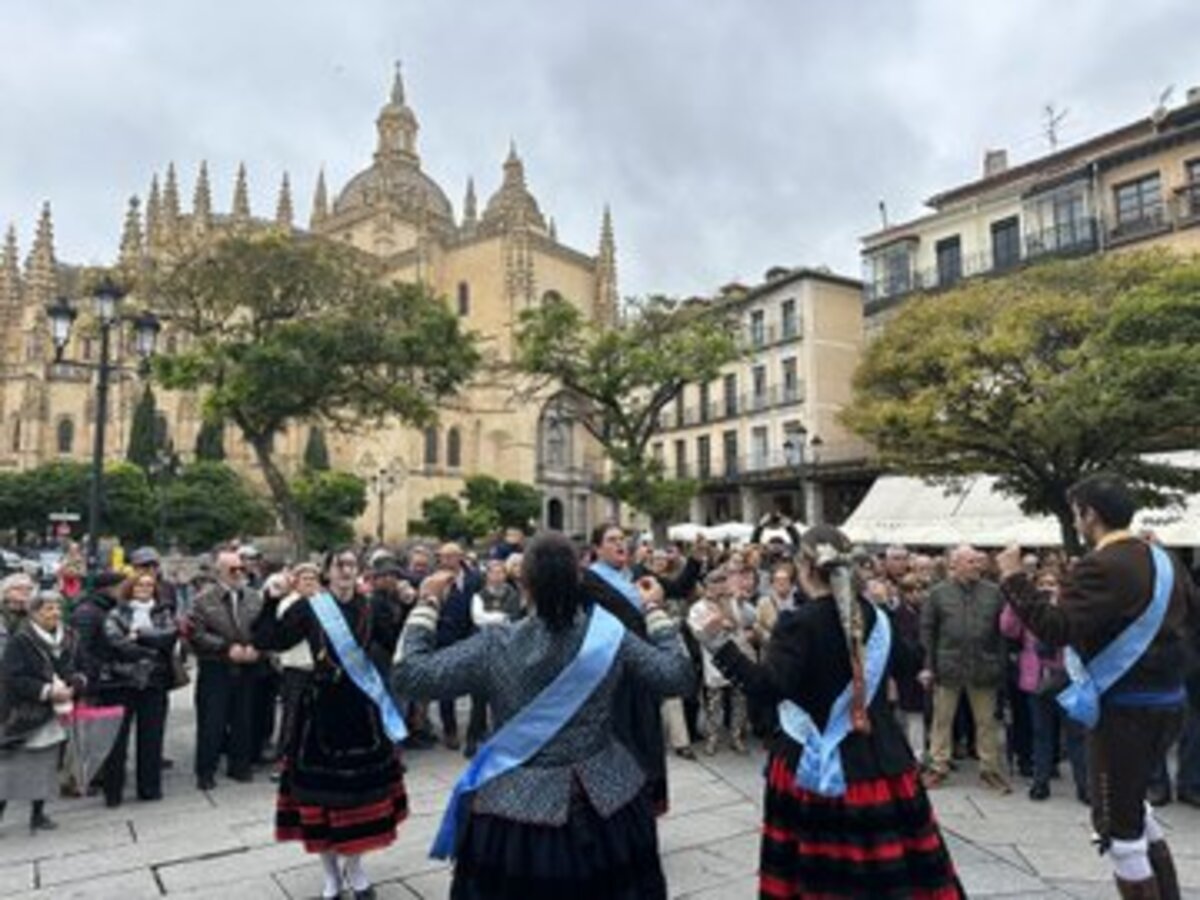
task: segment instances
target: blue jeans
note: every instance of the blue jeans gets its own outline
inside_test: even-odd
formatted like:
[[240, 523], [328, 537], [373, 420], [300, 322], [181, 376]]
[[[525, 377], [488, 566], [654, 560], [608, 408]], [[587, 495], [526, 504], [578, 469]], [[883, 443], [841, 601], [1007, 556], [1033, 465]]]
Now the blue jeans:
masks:
[[1060, 728], [1062, 719], [1061, 711], [1052, 695], [1043, 696], [1035, 693], [1026, 693], [1032, 736], [1032, 757], [1033, 777], [1036, 782], [1048, 782], [1055, 765], [1055, 739]]

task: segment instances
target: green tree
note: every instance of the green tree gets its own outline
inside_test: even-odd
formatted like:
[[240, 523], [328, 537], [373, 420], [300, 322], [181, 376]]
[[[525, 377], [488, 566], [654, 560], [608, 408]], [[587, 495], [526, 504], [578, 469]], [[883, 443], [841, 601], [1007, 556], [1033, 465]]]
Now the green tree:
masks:
[[268, 505], [237, 472], [224, 463], [209, 461], [198, 461], [186, 467], [166, 485], [160, 495], [161, 511], [168, 535], [188, 552], [200, 552], [239, 535], [261, 533], [273, 527], [274, 518]]
[[224, 442], [224, 427], [222, 423], [206, 416], [203, 420], [196, 439], [195, 454], [196, 459], [211, 462], [220, 462], [225, 459]]
[[454, 540], [468, 543], [495, 530], [499, 523], [494, 510], [484, 507], [465, 508], [459, 498], [449, 494], [438, 494], [422, 502], [423, 519], [409, 522], [409, 531], [414, 534], [432, 535], [443, 541]]
[[304, 467], [311, 471], [326, 471], [330, 469], [329, 454], [323, 430], [318, 427], [314, 427], [309, 430], [304, 451]]
[[156, 421], [157, 408], [155, 399], [151, 386], [147, 383], [140, 399], [134, 410], [126, 459], [146, 472], [154, 465], [158, 455], [159, 445]]
[[337, 545], [350, 542], [354, 538], [353, 522], [366, 508], [366, 484], [363, 479], [351, 473], [336, 471], [308, 471], [292, 482], [291, 488], [307, 527], [309, 544], [312, 548], [325, 551]]
[[538, 388], [562, 387], [574, 403], [580, 422], [600, 443], [613, 466], [614, 475], [605, 490], [649, 515], [657, 532], [664, 532], [666, 521], [696, 491], [694, 481], [666, 481], [662, 465], [648, 454], [649, 442], [657, 430], [660, 414], [689, 383], [705, 383], [717, 377], [723, 366], [740, 357], [743, 352], [736, 325], [736, 312], [726, 304], [682, 304], [666, 298], [656, 297], [630, 304], [620, 324], [611, 329], [586, 321], [578, 309], [564, 299], [549, 300], [539, 307], [522, 313], [517, 339], [516, 367], [536, 379]]
[[542, 502], [542, 493], [530, 485], [514, 481], [501, 481], [491, 476], [477, 475], [467, 479], [462, 495], [469, 511], [480, 510], [479, 522], [491, 518], [499, 528], [516, 527], [524, 529], [540, 517]]
[[107, 466], [104, 473], [102, 497], [101, 533], [118, 537], [126, 544], [145, 543], [152, 539], [156, 518], [156, 508], [155, 497], [146, 472], [131, 462], [116, 462]]
[[855, 396], [842, 416], [847, 425], [875, 445], [886, 465], [910, 474], [942, 478], [977, 472], [995, 475], [1001, 488], [1018, 499], [1025, 512], [1057, 516], [1067, 548], [1079, 549], [1065, 490], [1080, 477], [1103, 469], [1122, 473], [1138, 486], [1144, 503], [1158, 506], [1199, 485], [1198, 473], [1148, 461], [1145, 452], [1182, 443], [1194, 446], [1200, 405], [1200, 258], [1185, 259], [1155, 252], [1042, 264], [1005, 277], [973, 280], [950, 292], [909, 300], [867, 351], [855, 377]]
[[437, 401], [456, 392], [473, 373], [479, 357], [472, 337], [460, 330], [459, 318], [420, 285], [383, 283], [356, 251], [320, 240], [272, 232], [255, 236], [229, 238], [185, 260], [160, 279], [156, 291], [177, 329], [193, 337], [184, 351], [155, 359], [155, 373], [167, 387], [204, 391], [206, 414], [234, 424], [252, 449], [284, 525], [299, 548], [305, 545], [305, 522], [288, 481], [275, 458], [273, 441], [291, 425], [305, 423], [348, 429], [392, 419], [419, 426], [433, 422]]

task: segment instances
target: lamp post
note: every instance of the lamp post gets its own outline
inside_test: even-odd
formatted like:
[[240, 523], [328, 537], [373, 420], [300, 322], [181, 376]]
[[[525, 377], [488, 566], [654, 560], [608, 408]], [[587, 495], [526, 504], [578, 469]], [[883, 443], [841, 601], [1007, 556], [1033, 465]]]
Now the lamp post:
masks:
[[[100, 334], [100, 358], [94, 366], [97, 372], [92, 472], [88, 509], [87, 571], [90, 579], [99, 571], [99, 537], [103, 471], [105, 427], [107, 417], [109, 378], [115, 367], [110, 360], [110, 332], [120, 324], [119, 307], [126, 293], [106, 275], [94, 289], [92, 295], [93, 307]], [[70, 301], [61, 296], [45, 308], [50, 321], [56, 362], [60, 362], [78, 313]], [[154, 354], [161, 323], [152, 313], [144, 312], [131, 319], [135, 332], [135, 349], [144, 364]]]
[[385, 510], [387, 497], [395, 491], [403, 481], [404, 471], [400, 464], [394, 460], [383, 466], [378, 467], [372, 455], [368, 454], [360, 460], [360, 470], [370, 492], [376, 496], [377, 508], [376, 538], [379, 543], [383, 544], [385, 529]]

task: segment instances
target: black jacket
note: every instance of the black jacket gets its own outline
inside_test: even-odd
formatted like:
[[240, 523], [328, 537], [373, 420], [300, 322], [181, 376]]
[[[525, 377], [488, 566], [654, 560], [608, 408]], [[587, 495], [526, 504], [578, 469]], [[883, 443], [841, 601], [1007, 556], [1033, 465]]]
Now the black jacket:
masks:
[[[109, 612], [104, 621], [104, 640], [109, 648], [112, 661], [109, 666], [113, 681], [128, 682], [122, 686], [136, 687], [169, 688], [171, 683], [171, 658], [179, 635], [171, 607], [157, 600], [151, 612], [152, 629], [132, 634], [133, 611], [128, 603], [119, 604]], [[128, 665], [143, 666], [146, 675], [135, 674], [136, 670]]]
[[[65, 634], [57, 657], [35, 632], [27, 620], [10, 638], [0, 659], [0, 727], [5, 733], [0, 735], [0, 741], [23, 737], [49, 719], [53, 715], [51, 702], [43, 696], [45, 689], [52, 684], [55, 676], [78, 691], [85, 687], [86, 679], [76, 673], [75, 658], [77, 645], [74, 633], [64, 626]], [[20, 729], [26, 734], [18, 734], [12, 727], [15, 719], [25, 724]], [[43, 715], [29, 715], [30, 710]]]
[[78, 642], [76, 662], [77, 669], [88, 679], [89, 692], [94, 693], [103, 689], [102, 672], [107, 664], [114, 659], [111, 648], [104, 638], [104, 620], [117, 604], [116, 600], [102, 593], [92, 593], [85, 596], [75, 607], [70, 616], [70, 624], [77, 636]]

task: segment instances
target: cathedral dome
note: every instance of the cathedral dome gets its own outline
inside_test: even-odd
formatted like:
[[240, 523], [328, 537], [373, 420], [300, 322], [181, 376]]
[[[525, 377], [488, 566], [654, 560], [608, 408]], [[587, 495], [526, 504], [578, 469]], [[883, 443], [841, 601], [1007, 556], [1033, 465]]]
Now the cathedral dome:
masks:
[[508, 157], [504, 165], [504, 179], [502, 185], [489, 199], [482, 217], [483, 226], [500, 228], [522, 224], [546, 230], [546, 223], [536, 200], [526, 186], [523, 164], [517, 154], [515, 146], [511, 146]]
[[382, 108], [376, 121], [378, 138], [373, 165], [353, 177], [341, 191], [334, 203], [334, 214], [387, 204], [395, 205], [417, 216], [426, 215], [453, 222], [453, 211], [449, 200], [440, 187], [420, 170], [420, 160], [416, 150], [416, 139], [419, 126], [415, 115], [406, 102], [403, 81], [398, 64], [389, 100]]

